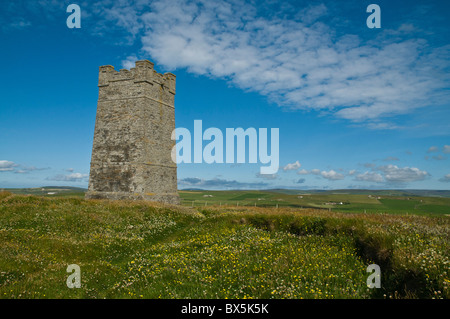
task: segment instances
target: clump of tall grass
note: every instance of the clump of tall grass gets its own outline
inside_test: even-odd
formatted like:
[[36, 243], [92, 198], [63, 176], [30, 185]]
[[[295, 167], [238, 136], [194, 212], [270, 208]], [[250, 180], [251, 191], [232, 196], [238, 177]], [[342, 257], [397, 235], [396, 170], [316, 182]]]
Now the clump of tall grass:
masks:
[[450, 298], [449, 273], [450, 269], [449, 248], [450, 223], [448, 218], [442, 217], [406, 216], [351, 214], [343, 214], [320, 211], [302, 210], [298, 211], [289, 210], [242, 209], [240, 214], [237, 210], [222, 213], [233, 217], [232, 221], [237, 222], [240, 216], [239, 223], [247, 223], [267, 231], [283, 231], [299, 236], [334, 236], [350, 238], [358, 256], [367, 264], [374, 263], [381, 267], [383, 275], [383, 284], [381, 289], [372, 290], [372, 297], [401, 298]]
[[5, 198], [10, 196], [11, 194], [12, 196], [12, 193], [7, 191], [0, 191], [0, 200], [1, 200]]

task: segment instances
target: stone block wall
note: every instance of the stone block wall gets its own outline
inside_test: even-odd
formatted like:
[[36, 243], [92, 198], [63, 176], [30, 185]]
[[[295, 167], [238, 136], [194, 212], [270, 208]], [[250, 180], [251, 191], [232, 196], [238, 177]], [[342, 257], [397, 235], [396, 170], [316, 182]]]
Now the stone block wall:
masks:
[[175, 142], [171, 140], [171, 134], [175, 126], [174, 100], [176, 77], [170, 73], [160, 74], [154, 70], [154, 64], [148, 60], [136, 61], [135, 69], [115, 71], [113, 66], [101, 66], [99, 74], [99, 93], [88, 191], [85, 198], [130, 199], [140, 199], [158, 201], [175, 204], [179, 204], [179, 198], [177, 190], [177, 170], [176, 165], [171, 158], [171, 150]]

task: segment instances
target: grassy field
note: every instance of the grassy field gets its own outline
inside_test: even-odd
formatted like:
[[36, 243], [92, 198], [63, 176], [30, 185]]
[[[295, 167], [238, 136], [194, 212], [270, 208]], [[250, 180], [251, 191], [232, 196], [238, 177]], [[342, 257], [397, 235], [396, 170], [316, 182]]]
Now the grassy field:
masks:
[[[215, 191], [197, 190], [179, 190], [182, 206], [202, 208], [214, 206], [257, 207], [270, 207], [315, 208], [340, 212], [363, 213], [413, 214], [424, 215], [450, 215], [450, 191], [424, 191], [378, 190], [374, 191], [364, 190], [307, 191], [291, 190], [271, 190], [267, 191], [253, 190]], [[7, 189], [10, 193], [28, 195], [34, 195], [48, 197], [75, 197], [84, 198], [86, 189], [74, 187], [68, 187], [46, 186], [48, 187]]]
[[63, 196], [66, 197], [68, 196], [84, 198], [86, 189], [75, 187], [71, 187], [49, 186], [44, 187], [30, 188], [14, 188], [2, 189], [5, 191], [10, 192], [14, 194], [31, 195], [43, 196], [50, 197], [59, 197]]
[[[449, 244], [450, 222], [447, 215], [434, 213], [429, 216], [394, 214], [365, 214], [280, 206], [276, 209], [250, 205], [262, 195], [237, 192], [232, 194], [216, 193], [207, 199], [250, 201], [248, 206], [208, 206], [204, 207], [170, 206], [146, 202], [85, 200], [76, 195], [59, 197], [13, 194], [4, 191], [0, 195], [0, 297], [5, 298], [449, 298]], [[380, 266], [382, 289], [368, 289], [366, 267], [374, 262]], [[81, 267], [81, 288], [68, 289], [66, 267], [75, 263]], [[182, 192], [182, 197], [192, 199], [196, 192]], [[381, 198], [376, 205], [397, 205]], [[269, 193], [264, 200], [268, 202], [279, 198]], [[412, 209], [417, 203], [410, 202], [406, 209]], [[439, 202], [424, 204], [441, 206]], [[397, 212], [404, 210], [402, 205]]]
[[362, 213], [419, 214], [420, 215], [450, 215], [450, 198], [446, 197], [429, 197], [413, 195], [406, 196], [398, 194], [394, 195], [380, 195], [378, 191], [371, 194], [337, 193], [303, 193], [299, 191], [285, 193], [281, 192], [267, 191], [179, 191], [183, 206], [202, 207], [216, 205], [271, 207], [317, 208], [341, 212]]

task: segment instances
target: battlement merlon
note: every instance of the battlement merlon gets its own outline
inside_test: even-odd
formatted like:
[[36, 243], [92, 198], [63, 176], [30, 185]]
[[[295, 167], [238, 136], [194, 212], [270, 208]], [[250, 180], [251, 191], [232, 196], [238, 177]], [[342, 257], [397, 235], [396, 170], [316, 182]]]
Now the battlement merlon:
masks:
[[125, 69], [121, 69], [117, 72], [112, 65], [99, 66], [99, 80], [98, 85], [99, 87], [108, 86], [110, 82], [125, 81], [134, 81], [135, 83], [146, 82], [153, 84], [159, 84], [167, 87], [169, 92], [175, 95], [176, 91], [176, 76], [171, 73], [167, 73], [161, 74], [154, 70], [154, 63], [146, 60], [135, 61], [135, 67], [129, 70]]

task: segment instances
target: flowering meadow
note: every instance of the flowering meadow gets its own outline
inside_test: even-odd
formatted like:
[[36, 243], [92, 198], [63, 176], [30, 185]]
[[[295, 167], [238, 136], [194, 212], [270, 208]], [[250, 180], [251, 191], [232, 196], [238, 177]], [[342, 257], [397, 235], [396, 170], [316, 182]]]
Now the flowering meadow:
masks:
[[[51, 198], [19, 195], [3, 192], [0, 196], [0, 298], [243, 298], [359, 298], [449, 298], [450, 270], [449, 232], [450, 224], [448, 216], [432, 216], [341, 213], [310, 209], [243, 207], [222, 207], [192, 208], [145, 202], [89, 200], [72, 197]], [[371, 264], [379, 264], [381, 272], [381, 288], [367, 288], [367, 267]], [[78, 264], [81, 272], [81, 288], [68, 288], [66, 281], [68, 277], [67, 265]]]

